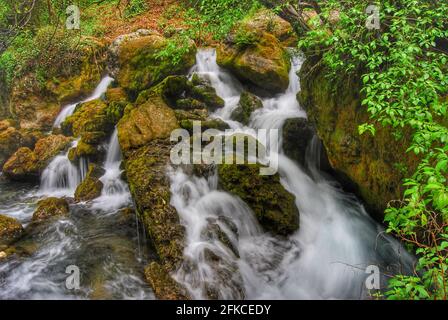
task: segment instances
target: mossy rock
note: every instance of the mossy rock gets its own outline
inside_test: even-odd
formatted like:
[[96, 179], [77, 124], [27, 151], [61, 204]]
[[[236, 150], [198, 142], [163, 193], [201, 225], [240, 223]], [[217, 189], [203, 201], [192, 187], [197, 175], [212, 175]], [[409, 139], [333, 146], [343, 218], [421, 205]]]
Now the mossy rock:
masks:
[[24, 230], [21, 224], [17, 219], [7, 216], [0, 214], [0, 246], [8, 245], [17, 240], [24, 234]]
[[39, 179], [39, 175], [46, 167], [51, 160], [61, 152], [66, 149], [69, 144], [71, 139], [62, 135], [50, 135], [39, 140], [35, 145], [34, 151], [26, 147], [21, 148], [15, 153], [11, 157], [5, 164], [3, 167], [3, 171], [8, 178], [12, 180], [23, 181], [35, 181]]
[[257, 164], [236, 165], [232, 164], [223, 164], [218, 166], [219, 184], [222, 189], [235, 195], [242, 199], [253, 211], [256, 217], [260, 223], [266, 230], [278, 235], [286, 236], [295, 232], [299, 227], [299, 212], [295, 202], [295, 196], [291, 194], [281, 185], [279, 175], [260, 175], [260, 171], [261, 165]]
[[291, 67], [289, 56], [287, 52], [276, 38], [272, 35], [268, 33], [262, 33], [253, 44], [244, 48], [239, 48], [237, 43], [231, 39], [226, 43], [218, 47], [217, 54], [217, 62], [220, 66], [229, 70], [240, 79], [244, 82], [254, 85], [271, 93], [280, 93], [286, 91], [289, 85], [289, 71]]
[[104, 175], [105, 171], [100, 167], [96, 165], [90, 163], [88, 172], [85, 178], [80, 185], [76, 188], [75, 195], [75, 201], [80, 202], [89, 201], [94, 199], [100, 196], [104, 185], [99, 179]]
[[173, 280], [167, 271], [163, 266], [156, 262], [153, 262], [145, 268], [145, 276], [148, 282], [151, 286], [157, 299], [162, 300], [188, 300], [189, 298], [187, 294], [185, 289], [181, 287], [178, 283]]
[[160, 140], [149, 141], [146, 145], [136, 150], [131, 151], [125, 154], [125, 170], [130, 191], [136, 205], [137, 211], [153, 244], [160, 259], [169, 272], [175, 271], [183, 260], [184, 240], [184, 228], [181, 224], [177, 212], [174, 207], [170, 205], [171, 192], [169, 179], [166, 174], [166, 169], [170, 159], [170, 153], [172, 146], [168, 139]]
[[84, 157], [85, 158], [92, 159], [97, 159], [99, 153], [98, 149], [94, 146], [84, 142], [82, 138], [78, 143], [76, 147], [70, 149], [68, 155], [68, 157], [71, 162], [75, 162]]
[[231, 115], [231, 119], [239, 122], [244, 125], [248, 125], [250, 120], [251, 115], [255, 110], [263, 108], [263, 103], [258, 97], [246, 91], [241, 94], [240, 100], [238, 105]]
[[119, 45], [118, 55], [119, 71], [116, 78], [119, 85], [131, 94], [134, 94], [155, 85], [169, 75], [177, 74], [181, 74], [188, 71], [195, 63], [196, 48], [193, 41], [191, 41], [189, 50], [181, 57], [179, 63], [174, 64], [170, 57], [161, 57], [157, 55], [168, 46], [168, 40], [159, 34], [153, 33], [144, 36], [121, 41]]
[[39, 201], [37, 204], [37, 208], [33, 215], [33, 221], [43, 221], [54, 217], [65, 216], [69, 214], [69, 206], [68, 202], [64, 199], [51, 197]]
[[191, 88], [191, 96], [195, 99], [205, 104], [210, 111], [215, 111], [225, 106], [225, 102], [222, 98], [217, 95], [216, 90], [212, 86], [206, 85], [196, 85]]
[[14, 153], [8, 161], [4, 164], [3, 168], [3, 172], [9, 179], [19, 181], [36, 181], [39, 179], [39, 175], [38, 160], [34, 152], [30, 149], [26, 147], [21, 147], [18, 151]]
[[81, 104], [75, 108], [75, 112], [64, 121], [61, 125], [61, 129], [66, 135], [80, 137], [85, 133], [92, 132], [103, 132], [108, 133], [113, 130], [113, 123], [110, 122], [107, 113], [108, 105], [104, 101], [97, 99]]
[[[230, 129], [230, 126], [224, 121], [220, 119], [208, 119], [210, 120], [201, 121], [200, 123], [202, 132], [209, 129], [215, 129], [221, 131], [225, 131], [226, 129]], [[193, 127], [194, 123], [193, 122], [197, 120], [186, 119], [180, 121], [179, 124], [181, 128], [188, 130], [190, 134], [193, 134]]]
[[21, 147], [33, 148], [39, 136], [39, 133], [32, 130], [22, 130], [15, 127], [15, 123], [9, 120], [0, 121], [0, 167], [2, 167], [7, 160]]
[[283, 149], [285, 154], [290, 158], [295, 160], [303, 166], [305, 165], [305, 158], [307, 149], [315, 133], [314, 129], [307, 119], [303, 118], [295, 118], [286, 120], [283, 128], [282, 134], [283, 140]]
[[178, 128], [178, 123], [173, 110], [167, 106], [162, 97], [155, 95], [145, 103], [129, 111], [118, 123], [118, 137], [123, 153], [133, 149], [137, 149], [142, 146], [155, 139], [161, 139], [169, 137], [174, 129]]

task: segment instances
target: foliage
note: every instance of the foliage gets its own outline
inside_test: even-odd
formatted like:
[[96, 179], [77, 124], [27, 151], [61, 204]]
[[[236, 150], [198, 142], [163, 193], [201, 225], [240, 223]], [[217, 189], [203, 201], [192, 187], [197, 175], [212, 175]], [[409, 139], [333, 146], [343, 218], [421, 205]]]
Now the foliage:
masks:
[[144, 12], [148, 9], [147, 6], [146, 0], [130, 0], [128, 5], [126, 7], [124, 13], [125, 18], [132, 18]]
[[414, 275], [398, 275], [389, 282], [390, 290], [385, 294], [392, 299], [447, 299], [448, 282], [448, 250], [448, 189], [447, 184], [448, 162], [447, 94], [448, 80], [447, 66], [448, 54], [436, 45], [440, 39], [448, 39], [448, 3], [443, 1], [417, 0], [381, 0], [380, 12], [381, 30], [371, 30], [365, 27], [367, 16], [366, 9], [370, 1], [329, 1], [319, 1], [322, 13], [309, 22], [311, 29], [300, 43], [300, 47], [312, 55], [320, 56], [325, 64], [331, 69], [330, 77], [340, 79], [348, 74], [357, 75], [361, 74], [363, 99], [362, 103], [371, 114], [371, 123], [361, 125], [359, 130], [361, 134], [365, 132], [375, 133], [375, 127], [379, 125], [392, 127], [399, 137], [406, 127], [413, 129], [408, 152], [417, 155], [421, 160], [414, 174], [404, 181], [404, 198], [389, 206], [384, 220], [388, 223], [388, 232], [392, 232], [414, 249], [419, 258]]

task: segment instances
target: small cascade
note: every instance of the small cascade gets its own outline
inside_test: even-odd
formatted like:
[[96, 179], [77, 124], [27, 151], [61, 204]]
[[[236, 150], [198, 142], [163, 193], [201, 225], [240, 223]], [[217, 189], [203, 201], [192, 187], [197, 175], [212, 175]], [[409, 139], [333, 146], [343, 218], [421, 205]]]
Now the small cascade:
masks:
[[107, 150], [104, 166], [105, 174], [100, 179], [104, 186], [103, 185], [102, 195], [94, 201], [94, 208], [108, 211], [123, 207], [130, 204], [131, 198], [127, 184], [120, 178], [123, 171], [121, 168], [122, 157], [118, 137], [118, 131], [115, 129], [110, 139]]
[[114, 79], [109, 76], [105, 76], [100, 82], [92, 94], [82, 101], [71, 104], [65, 106], [56, 119], [53, 126], [57, 129], [67, 117], [73, 114], [75, 110], [77, 105], [97, 99], [101, 97], [105, 93], [107, 89]]
[[[281, 184], [296, 197], [296, 204], [300, 212], [300, 230], [285, 239], [277, 238], [263, 232], [250, 209], [239, 198], [218, 190], [217, 174], [206, 179], [187, 175], [181, 168], [170, 171], [172, 198], [171, 203], [177, 210], [186, 229], [185, 262], [175, 275], [176, 280], [183, 284], [194, 298], [205, 298], [211, 296], [226, 299], [246, 298], [251, 299], [357, 299], [366, 298], [368, 293], [364, 284], [367, 266], [375, 265], [389, 273], [397, 272], [397, 266], [406, 272], [411, 272], [413, 259], [395, 239], [385, 234], [383, 228], [372, 220], [355, 197], [342, 191], [338, 184], [321, 173], [319, 169], [319, 150], [318, 139], [311, 143], [307, 160], [312, 176], [290, 159], [281, 154], [277, 154]], [[307, 117], [295, 97], [301, 86], [297, 74], [303, 61], [301, 57], [293, 58], [289, 87], [285, 93], [269, 98], [262, 98], [263, 108], [253, 113], [249, 128], [228, 119], [238, 100], [241, 87], [233, 77], [217, 66], [215, 50], [199, 50], [197, 57], [197, 65], [191, 70], [208, 78], [227, 105], [212, 116], [220, 117], [239, 130], [252, 135], [253, 129], [281, 129], [287, 118]], [[281, 138], [278, 147], [279, 151], [282, 147]]]
[[[66, 196], [70, 197], [74, 195], [75, 190], [82, 180], [86, 173], [87, 163], [86, 165], [85, 160], [81, 160], [81, 170], [69, 160], [68, 154], [69, 150], [65, 154], [59, 155], [54, 158], [43, 172], [41, 178], [41, 184], [39, 193], [43, 195], [58, 196]], [[77, 146], [78, 141], [72, 142], [71, 149]]]

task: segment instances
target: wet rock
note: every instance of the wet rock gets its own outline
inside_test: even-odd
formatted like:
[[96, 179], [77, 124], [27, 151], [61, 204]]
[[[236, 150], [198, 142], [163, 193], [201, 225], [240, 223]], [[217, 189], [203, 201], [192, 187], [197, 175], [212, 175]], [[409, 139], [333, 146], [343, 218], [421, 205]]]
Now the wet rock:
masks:
[[105, 171], [100, 167], [94, 164], [90, 164], [86, 177], [76, 189], [75, 194], [75, 201], [78, 202], [90, 201], [100, 196], [104, 185], [99, 179], [104, 175]]
[[207, 227], [203, 229], [201, 236], [204, 240], [205, 241], [211, 241], [215, 240], [220, 242], [230, 250], [235, 256], [239, 258], [239, 253], [238, 249], [234, 245], [228, 236], [222, 229], [217, 221], [209, 221], [209, 223]]
[[305, 157], [307, 149], [315, 133], [314, 129], [307, 119], [303, 118], [295, 118], [286, 120], [283, 129], [283, 148], [285, 155], [292, 159], [296, 160], [297, 162], [303, 166], [305, 165]]
[[145, 276], [148, 282], [153, 289], [156, 297], [161, 300], [188, 300], [189, 298], [187, 294], [186, 295], [186, 290], [173, 280], [163, 266], [156, 262], [152, 262], [149, 266], [145, 268]]
[[33, 215], [33, 221], [41, 221], [49, 219], [54, 217], [61, 216], [65, 216], [69, 214], [69, 206], [68, 202], [64, 199], [51, 197], [39, 201], [37, 204], [37, 208]]
[[[0, 246], [6, 246], [19, 239], [23, 234], [24, 230], [20, 222], [16, 219], [0, 214]], [[2, 250], [4, 258], [6, 258], [6, 252]]]
[[256, 217], [260, 223], [266, 230], [279, 235], [285, 236], [294, 233], [299, 227], [299, 212], [295, 202], [295, 196], [291, 194], [281, 185], [278, 173], [274, 175], [260, 175], [260, 165], [256, 164], [237, 165], [231, 164], [218, 165], [219, 184], [221, 188], [241, 198], [253, 211]]
[[254, 111], [263, 107], [262, 101], [258, 97], [246, 91], [241, 94], [241, 97], [239, 103], [236, 109], [232, 112], [231, 116], [232, 120], [237, 121], [248, 126], [251, 115]]
[[151, 98], [146, 102], [136, 107], [122, 117], [118, 124], [118, 137], [121, 147], [124, 152], [134, 149], [136, 149], [155, 139], [161, 139], [169, 137], [174, 129], [178, 128], [178, 123], [173, 110], [167, 106], [161, 97], [154, 93]]
[[98, 153], [99, 155], [98, 149], [91, 144], [86, 143], [82, 140], [80, 141], [79, 141], [76, 147], [70, 149], [68, 155], [69, 160], [74, 163], [75, 163], [81, 159], [82, 157], [90, 159], [97, 159]]
[[62, 135], [50, 135], [41, 139], [37, 142], [33, 151], [26, 147], [22, 147], [15, 153], [11, 157], [5, 164], [3, 167], [3, 172], [9, 179], [19, 181], [34, 181], [38, 180], [41, 173], [46, 167], [53, 157], [54, 157], [67, 148], [71, 140], [71, 139]]
[[181, 74], [188, 71], [194, 65], [195, 61], [196, 48], [193, 41], [191, 41], [189, 50], [181, 57], [181, 61], [174, 65], [169, 57], [162, 57], [158, 55], [168, 44], [168, 40], [164, 37], [156, 32], [149, 30], [138, 30], [140, 31], [127, 35], [121, 36], [114, 41], [109, 50], [113, 61], [113, 65], [118, 66], [112, 70], [116, 76], [117, 81], [120, 86], [132, 94], [148, 88], [159, 82], [167, 76], [175, 74]]
[[362, 98], [359, 93], [361, 84], [360, 79], [351, 79], [337, 86], [326, 77], [327, 71], [324, 67], [314, 68], [314, 61], [305, 61], [301, 70], [302, 88], [298, 95], [299, 102], [307, 111], [309, 120], [315, 127], [319, 136], [322, 140], [331, 165], [336, 172], [336, 176], [345, 188], [356, 193], [366, 202], [368, 208], [381, 220], [384, 215], [384, 210], [391, 200], [401, 199], [402, 195], [402, 182], [404, 178], [412, 175], [419, 160], [417, 156], [406, 152], [406, 148], [409, 144], [410, 132], [405, 130], [403, 140], [397, 143], [390, 128], [378, 127], [374, 138], [370, 134], [359, 135], [358, 126], [363, 123], [368, 123], [370, 119], [370, 113], [361, 104]]
[[249, 82], [257, 87], [273, 93], [285, 92], [289, 84], [289, 77], [290, 63], [289, 56], [282, 43], [277, 37], [282, 37], [283, 32], [274, 32], [283, 28], [274, 28], [275, 22], [270, 28], [269, 23], [269, 18], [261, 18], [262, 14], [257, 20], [247, 20], [238, 25], [235, 29], [228, 37], [225, 43], [218, 47], [217, 54], [217, 63], [221, 66], [229, 70], [244, 82]]

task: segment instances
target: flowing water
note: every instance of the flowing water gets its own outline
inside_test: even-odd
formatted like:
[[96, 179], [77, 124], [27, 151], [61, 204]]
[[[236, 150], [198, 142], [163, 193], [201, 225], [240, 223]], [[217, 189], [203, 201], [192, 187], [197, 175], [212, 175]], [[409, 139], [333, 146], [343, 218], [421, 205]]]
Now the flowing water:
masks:
[[[367, 265], [377, 265], [382, 271], [382, 286], [389, 273], [408, 271], [413, 258], [406, 253], [397, 241], [385, 234], [381, 226], [372, 220], [355, 197], [344, 192], [336, 182], [327, 177], [319, 170], [320, 148], [319, 140], [314, 138], [306, 154], [307, 166], [303, 168], [285, 156], [281, 150], [282, 140], [278, 140], [278, 160], [281, 182], [286, 189], [296, 196], [296, 204], [300, 211], [300, 229], [288, 238], [280, 238], [264, 232], [251, 210], [241, 199], [218, 189], [218, 177], [214, 172], [208, 178], [191, 176], [181, 169], [170, 169], [168, 173], [171, 179], [172, 203], [178, 211], [186, 230], [185, 262], [173, 276], [187, 288], [193, 298], [252, 299], [356, 299], [368, 297], [364, 283], [367, 276], [365, 272]], [[120, 209], [133, 206], [128, 187], [121, 177], [121, 156], [116, 129], [109, 140], [103, 166], [105, 173], [100, 179], [104, 185], [101, 197], [89, 202], [70, 204], [70, 215], [60, 220], [32, 226], [31, 219], [37, 201], [46, 196], [72, 197], [77, 186], [86, 175], [88, 164], [84, 159], [77, 164], [70, 163], [66, 153], [55, 157], [42, 174], [40, 187], [2, 181], [0, 176], [0, 212], [17, 218], [26, 226], [31, 224], [24, 238], [14, 246], [20, 254], [0, 264], [0, 299], [103, 299], [153, 299], [154, 295], [143, 280], [143, 267], [154, 257], [145, 250], [140, 250], [140, 232], [136, 217]], [[283, 94], [262, 99], [263, 108], [253, 113], [248, 127], [231, 120], [230, 116], [238, 103], [243, 87], [233, 76], [218, 67], [214, 50], [199, 50], [197, 57], [197, 64], [191, 71], [209, 80], [226, 103], [224, 108], [215, 112], [212, 116], [227, 121], [232, 129], [253, 135], [255, 129], [281, 129], [287, 118], [307, 117], [295, 98], [301, 84], [296, 74], [302, 63], [302, 58], [293, 58], [289, 89]], [[70, 266], [77, 266], [81, 272], [81, 289], [72, 291], [65, 287], [66, 269]], [[113, 79], [105, 77], [90, 97], [82, 102], [98, 98], [103, 94]], [[77, 104], [66, 106], [54, 123], [57, 128], [75, 109]]]
[[[18, 255], [0, 264], [0, 299], [154, 299], [153, 293], [144, 281], [143, 268], [152, 257], [145, 250], [141, 250], [139, 241], [140, 235], [135, 215], [122, 209], [132, 207], [131, 197], [127, 186], [121, 179], [121, 157], [116, 130], [107, 147], [107, 154], [103, 165], [105, 173], [101, 180], [104, 185], [102, 195], [90, 203], [70, 203], [70, 216], [37, 225], [30, 224], [38, 200], [50, 196], [73, 198], [76, 187], [86, 176], [88, 162], [82, 158], [77, 165], [69, 161], [67, 153], [56, 156], [42, 173], [40, 187], [23, 184], [16, 184], [0, 180], [0, 213], [15, 217], [28, 227], [25, 236], [15, 245]], [[66, 279], [71, 275], [65, 271], [69, 266], [76, 266], [80, 271], [80, 289], [71, 290], [66, 287]], [[98, 98], [103, 94], [113, 79], [109, 77], [105, 77], [90, 97], [82, 102]], [[54, 124], [57, 126], [74, 111], [76, 104], [65, 107]], [[75, 147], [78, 141], [74, 141], [71, 147]]]
[[[308, 168], [303, 168], [282, 154], [280, 139], [278, 160], [281, 182], [286, 189], [296, 196], [296, 204], [300, 212], [300, 229], [286, 239], [275, 237], [263, 231], [248, 206], [238, 198], [219, 190], [216, 173], [208, 178], [200, 178], [188, 175], [180, 169], [170, 169], [172, 196], [172, 203], [179, 212], [187, 233], [187, 245], [184, 253], [186, 262], [175, 276], [178, 281], [184, 284], [195, 298], [205, 298], [212, 292], [213, 296], [224, 299], [235, 298], [264, 299], [359, 299], [368, 297], [365, 283], [367, 266], [376, 264], [382, 271], [382, 286], [388, 275], [398, 271], [409, 272], [413, 259], [396, 240], [385, 234], [383, 228], [369, 217], [361, 204], [353, 195], [343, 192], [337, 183], [326, 177], [319, 170], [319, 156], [318, 140], [314, 139], [306, 155]], [[213, 115], [229, 122], [233, 128], [253, 135], [253, 129], [281, 129], [287, 118], [307, 117], [295, 98], [301, 84], [297, 74], [303, 60], [299, 57], [293, 59], [289, 88], [285, 93], [269, 98], [262, 98], [263, 108], [253, 113], [248, 128], [228, 118], [238, 103], [241, 86], [232, 76], [217, 66], [215, 50], [201, 50], [197, 56], [197, 65], [192, 70], [210, 81], [218, 93], [226, 101], [226, 106]]]

